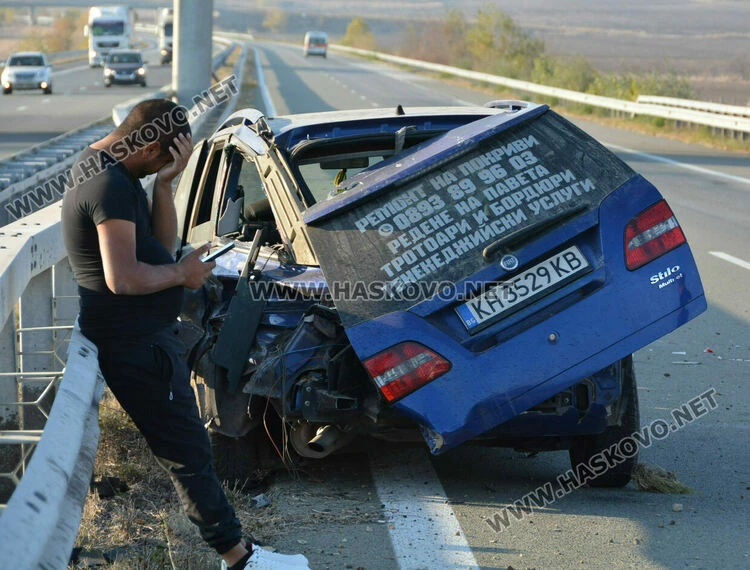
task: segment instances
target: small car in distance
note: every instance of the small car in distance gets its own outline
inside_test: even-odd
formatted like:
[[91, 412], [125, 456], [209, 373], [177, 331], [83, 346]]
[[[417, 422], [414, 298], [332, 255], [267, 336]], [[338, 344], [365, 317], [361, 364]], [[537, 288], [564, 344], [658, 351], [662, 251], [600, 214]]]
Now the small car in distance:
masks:
[[41, 90], [46, 94], [52, 94], [51, 67], [44, 52], [18, 52], [10, 56], [5, 65], [1, 75], [3, 94], [10, 94], [15, 90]]
[[312, 55], [320, 55], [327, 58], [328, 38], [326, 32], [316, 31], [309, 31], [305, 34], [304, 41], [304, 53], [305, 57]]
[[139, 50], [127, 49], [120, 49], [111, 51], [104, 64], [103, 77], [104, 86], [108, 88], [113, 84], [139, 84], [145, 88], [147, 84], [147, 71], [145, 63]]

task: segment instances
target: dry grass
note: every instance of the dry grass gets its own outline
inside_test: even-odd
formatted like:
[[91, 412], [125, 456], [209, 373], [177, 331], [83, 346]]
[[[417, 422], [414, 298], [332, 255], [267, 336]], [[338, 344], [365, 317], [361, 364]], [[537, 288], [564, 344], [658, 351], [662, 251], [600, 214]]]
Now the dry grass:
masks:
[[632, 476], [632, 481], [639, 490], [643, 491], [666, 494], [690, 494], [693, 492], [691, 488], [685, 485], [678, 480], [676, 474], [659, 467], [640, 463], [633, 469]]
[[[106, 566], [114, 570], [202, 570], [218, 567], [220, 558], [203, 543], [196, 529], [183, 512], [168, 476], [157, 464], [141, 435], [110, 393], [106, 391], [100, 407], [101, 438], [94, 470], [95, 481], [105, 477], [115, 477], [127, 483], [128, 490], [109, 498], [100, 498], [96, 492], [90, 492], [85, 505], [76, 545], [87, 555], [97, 554], [111, 563]], [[325, 484], [326, 462], [316, 462], [309, 469], [303, 466], [291, 471], [280, 468], [271, 487], [265, 491], [271, 506], [257, 508], [253, 497], [257, 492], [246, 493], [239, 489], [224, 488], [247, 534], [251, 534], [261, 543], [272, 543], [288, 535], [314, 531], [322, 525], [343, 525], [375, 522], [380, 518], [379, 503], [363, 493], [340, 492]], [[81, 563], [69, 568], [86, 567]]]

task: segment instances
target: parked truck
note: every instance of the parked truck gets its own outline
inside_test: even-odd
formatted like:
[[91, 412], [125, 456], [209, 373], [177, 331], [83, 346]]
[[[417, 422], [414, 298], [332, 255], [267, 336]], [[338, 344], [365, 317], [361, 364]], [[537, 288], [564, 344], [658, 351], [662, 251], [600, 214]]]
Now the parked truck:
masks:
[[173, 8], [160, 8], [157, 20], [157, 31], [160, 54], [160, 59], [162, 66], [172, 62], [173, 42]]
[[89, 11], [88, 23], [84, 28], [84, 36], [88, 37], [89, 65], [93, 67], [102, 66], [111, 49], [130, 48], [133, 26], [131, 9], [126, 6], [92, 6]]

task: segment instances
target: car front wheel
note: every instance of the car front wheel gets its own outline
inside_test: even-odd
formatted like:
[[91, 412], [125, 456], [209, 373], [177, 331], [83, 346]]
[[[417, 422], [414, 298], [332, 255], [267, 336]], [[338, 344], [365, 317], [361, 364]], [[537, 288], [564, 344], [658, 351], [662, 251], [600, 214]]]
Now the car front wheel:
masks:
[[3, 94], [9, 95], [12, 94], [12, 87], [7, 87], [9, 88], [3, 88]]
[[[576, 439], [569, 450], [570, 461], [574, 472], [579, 464], [593, 465], [592, 458], [636, 432], [640, 428], [639, 405], [632, 356], [628, 356], [620, 361], [619, 366], [615, 367], [619, 374], [622, 388], [621, 401], [622, 408], [620, 425], [609, 426], [603, 433], [591, 436], [583, 436]], [[623, 487], [630, 481], [632, 472], [638, 462], [638, 453], [626, 458], [615, 465], [609, 465], [605, 472], [587, 482], [590, 487]]]

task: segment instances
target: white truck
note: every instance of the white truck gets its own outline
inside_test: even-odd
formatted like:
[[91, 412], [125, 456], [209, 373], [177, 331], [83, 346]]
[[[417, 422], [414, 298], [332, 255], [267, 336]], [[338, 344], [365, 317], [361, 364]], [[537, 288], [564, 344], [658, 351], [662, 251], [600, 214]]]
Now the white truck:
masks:
[[173, 8], [160, 8], [158, 13], [157, 24], [157, 31], [160, 54], [160, 60], [162, 65], [172, 62], [173, 44]]
[[102, 66], [111, 49], [130, 48], [133, 26], [131, 9], [126, 6], [92, 6], [89, 11], [88, 23], [84, 28], [84, 36], [88, 37], [89, 63], [91, 67]]

